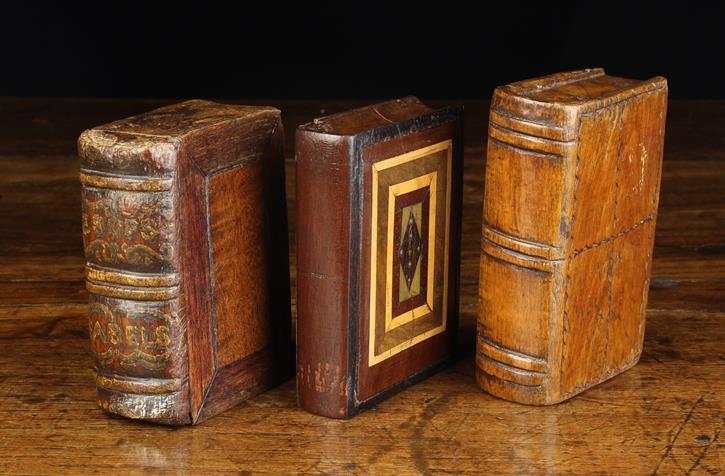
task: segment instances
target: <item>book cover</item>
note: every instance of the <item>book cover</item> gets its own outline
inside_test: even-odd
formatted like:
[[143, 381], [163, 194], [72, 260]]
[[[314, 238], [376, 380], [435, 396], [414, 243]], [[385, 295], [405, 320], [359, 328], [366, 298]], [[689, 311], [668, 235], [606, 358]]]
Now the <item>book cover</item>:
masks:
[[607, 75], [601, 68], [557, 74], [497, 88], [491, 103], [485, 185], [480, 273], [477, 354], [477, 379], [482, 388], [499, 397], [528, 404], [550, 404], [560, 402], [635, 365], [641, 355], [661, 173], [668, 83], [661, 77], [641, 82]]
[[89, 327], [99, 405], [107, 411], [127, 417], [172, 425], [195, 424], [281, 381], [292, 372], [288, 260], [281, 120], [279, 110], [265, 107], [235, 106], [195, 100], [162, 108], [85, 131], [79, 139], [83, 214], [82, 219], [88, 290], [90, 294]]
[[316, 414], [344, 419], [429, 374], [450, 360], [455, 346], [457, 330], [462, 163], [461, 108], [430, 109], [412, 96], [321, 118], [298, 128], [296, 139], [298, 228], [297, 233], [298, 278], [297, 383], [300, 406]]

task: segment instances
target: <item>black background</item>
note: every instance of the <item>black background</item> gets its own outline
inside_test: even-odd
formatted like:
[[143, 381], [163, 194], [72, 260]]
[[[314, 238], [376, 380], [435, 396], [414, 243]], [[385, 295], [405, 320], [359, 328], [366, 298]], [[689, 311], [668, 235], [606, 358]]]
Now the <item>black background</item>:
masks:
[[610, 74], [641, 79], [657, 75], [667, 76], [672, 98], [725, 98], [725, 61], [723, 17], [712, 7], [684, 3], [670, 8], [670, 1], [650, 4], [583, 2], [577, 4], [464, 1], [411, 2], [285, 2], [256, 0], [245, 2], [142, 2], [48, 3], [28, 2], [3, 8], [0, 20], [0, 96], [45, 96], [265, 98], [383, 98], [413, 94], [429, 98], [489, 98], [494, 86], [551, 72], [600, 66]]

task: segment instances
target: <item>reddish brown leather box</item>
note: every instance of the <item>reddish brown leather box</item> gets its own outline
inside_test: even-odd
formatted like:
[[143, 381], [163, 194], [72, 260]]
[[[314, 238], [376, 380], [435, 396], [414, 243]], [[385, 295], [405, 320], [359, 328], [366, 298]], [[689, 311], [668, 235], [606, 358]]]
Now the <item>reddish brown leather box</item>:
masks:
[[635, 365], [641, 355], [660, 182], [668, 83], [661, 77], [641, 82], [607, 75], [601, 68], [558, 74], [508, 85], [495, 90], [491, 107], [485, 186], [479, 292], [477, 375], [480, 386], [498, 397], [529, 404], [550, 404], [560, 402]]
[[79, 139], [83, 213], [83, 235], [87, 265], [87, 286], [90, 293], [89, 322], [99, 404], [107, 411], [128, 417], [173, 425], [196, 424], [275, 384], [292, 374], [287, 230], [280, 112], [274, 108], [224, 105], [195, 99], [85, 131]]
[[296, 137], [297, 180], [297, 255], [298, 259], [297, 384], [300, 405], [311, 412], [330, 417], [345, 418], [425, 376], [448, 361], [452, 354], [457, 332], [460, 221], [462, 171], [461, 108], [431, 109], [412, 96], [321, 118], [299, 127]]

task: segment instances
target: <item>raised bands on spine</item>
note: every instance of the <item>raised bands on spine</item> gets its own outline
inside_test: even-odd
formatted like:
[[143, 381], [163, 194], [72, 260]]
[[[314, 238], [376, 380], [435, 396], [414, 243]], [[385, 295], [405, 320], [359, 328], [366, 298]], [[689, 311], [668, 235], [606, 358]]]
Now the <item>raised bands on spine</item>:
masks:
[[83, 185], [89, 187], [119, 190], [145, 192], [162, 192], [171, 190], [173, 183], [173, 178], [159, 178], [117, 175], [96, 172], [82, 169], [80, 173], [80, 180]]
[[526, 392], [530, 394], [535, 394], [540, 392], [544, 389], [542, 385], [534, 386], [522, 385], [516, 382], [499, 378], [493, 375], [486, 372], [479, 367], [476, 369], [477, 377], [479, 381], [482, 379], [497, 385], [502, 385], [508, 387], [512, 387], [520, 391]]
[[559, 159], [572, 154], [576, 146], [576, 141], [561, 141], [543, 138], [525, 134], [491, 123], [489, 125], [489, 138], [528, 155], [535, 154], [546, 157]]
[[480, 351], [478, 351], [476, 357], [477, 365], [480, 370], [488, 374], [496, 377], [502, 380], [508, 381], [520, 385], [530, 387], [542, 386], [547, 373], [521, 369], [492, 359]]
[[562, 260], [551, 260], [525, 254], [505, 248], [483, 237], [481, 244], [481, 250], [484, 254], [512, 265], [524, 268], [550, 273], [554, 271], [561, 264]]
[[95, 376], [96, 384], [100, 387], [116, 392], [143, 394], [161, 394], [177, 392], [183, 387], [184, 381], [179, 378], [148, 378], [150, 377], [139, 378], [103, 373], [97, 370]]
[[123, 272], [104, 268], [96, 265], [88, 264], [86, 267], [86, 276], [90, 281], [113, 283], [127, 286], [144, 287], [167, 287], [179, 285], [179, 277], [178, 273], [155, 274], [147, 274]]
[[560, 248], [547, 244], [519, 238], [504, 232], [484, 222], [482, 228], [482, 233], [485, 238], [491, 242], [501, 247], [523, 254], [535, 257], [551, 260], [558, 260], [563, 259], [563, 252]]
[[170, 300], [178, 297], [179, 291], [179, 287], [177, 286], [142, 288], [95, 282], [87, 279], [86, 286], [89, 292], [100, 295], [117, 298], [144, 301], [161, 301]]
[[510, 130], [535, 137], [560, 141], [570, 141], [575, 138], [575, 131], [570, 131], [560, 125], [550, 122], [539, 121], [516, 116], [507, 111], [499, 109], [491, 109], [489, 122], [501, 128]]
[[496, 343], [481, 335], [479, 330], [478, 341], [478, 350], [490, 359], [509, 366], [524, 370], [544, 373], [548, 371], [548, 365], [545, 359], [541, 357], [532, 356], [518, 351], [507, 348]]

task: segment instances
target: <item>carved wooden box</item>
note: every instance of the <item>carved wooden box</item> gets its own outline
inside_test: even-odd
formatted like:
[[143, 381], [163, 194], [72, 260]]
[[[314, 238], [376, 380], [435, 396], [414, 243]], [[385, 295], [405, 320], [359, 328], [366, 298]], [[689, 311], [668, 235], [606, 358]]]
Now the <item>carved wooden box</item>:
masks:
[[461, 110], [457, 108], [431, 110], [413, 96], [318, 119], [298, 128], [296, 140], [298, 221], [297, 232], [298, 279], [297, 382], [300, 405], [309, 411], [331, 417], [346, 418], [429, 373], [451, 358], [457, 331], [458, 273], [462, 173]]
[[286, 216], [281, 114], [274, 108], [224, 105], [195, 99], [88, 130], [79, 139], [83, 212], [83, 235], [87, 265], [87, 287], [90, 293], [89, 323], [99, 403], [107, 411], [128, 417], [175, 425], [197, 423], [291, 376], [291, 349]]
[[640, 82], [606, 75], [602, 69], [569, 72], [512, 84], [496, 90], [491, 104], [482, 233], [477, 352], [477, 379], [482, 388], [499, 397], [529, 404], [550, 404], [560, 402], [635, 365], [641, 355], [660, 182], [668, 85], [663, 77]]

